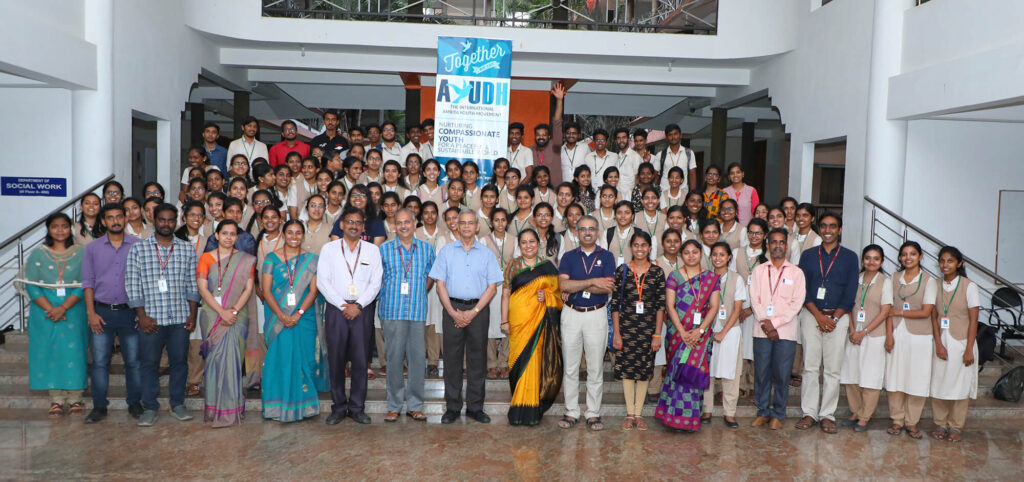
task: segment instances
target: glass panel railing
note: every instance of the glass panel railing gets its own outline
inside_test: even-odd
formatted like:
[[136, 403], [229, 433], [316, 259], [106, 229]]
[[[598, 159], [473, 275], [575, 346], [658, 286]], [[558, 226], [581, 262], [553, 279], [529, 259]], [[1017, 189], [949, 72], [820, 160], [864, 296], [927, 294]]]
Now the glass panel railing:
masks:
[[716, 31], [719, 0], [263, 0], [263, 15], [272, 17], [469, 25], [633, 32], [653, 32], [714, 35]]

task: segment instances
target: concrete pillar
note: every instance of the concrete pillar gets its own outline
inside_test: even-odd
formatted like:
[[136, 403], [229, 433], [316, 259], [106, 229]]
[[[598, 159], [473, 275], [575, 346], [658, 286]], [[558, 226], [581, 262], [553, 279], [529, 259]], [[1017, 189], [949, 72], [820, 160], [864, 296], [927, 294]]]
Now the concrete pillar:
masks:
[[[72, 169], [68, 195], [76, 195], [114, 172], [114, 136], [113, 31], [114, 17], [113, 0], [84, 0], [83, 17], [85, 40], [96, 46], [96, 69], [97, 81], [95, 90], [77, 90], [72, 93]], [[127, 132], [121, 135], [131, 135]]]
[[190, 130], [189, 145], [201, 145], [205, 141], [202, 137], [203, 126], [205, 123], [205, 108], [203, 103], [188, 103], [187, 107], [190, 117]]
[[[712, 124], [711, 137], [710, 162], [705, 165], [705, 169], [712, 164], [724, 170], [725, 165], [727, 132], [728, 110], [724, 108], [712, 108]], [[703, 179], [702, 173], [700, 178]]]
[[773, 129], [772, 134], [766, 141], [765, 178], [764, 192], [760, 193], [762, 201], [770, 205], [777, 205], [779, 200], [784, 196], [784, 192], [781, 188], [784, 181], [781, 174], [783, 147], [785, 139], [785, 133], [780, 129]]
[[742, 169], [746, 172], [755, 172], [755, 130], [756, 122], [745, 122], [742, 124], [741, 137], [741, 149], [740, 162]]
[[[872, 40], [866, 132], [865, 178], [864, 193], [898, 214], [902, 214], [906, 156], [907, 121], [887, 119], [888, 89], [889, 78], [900, 72], [903, 21], [904, 11], [914, 6], [914, 0], [874, 0], [874, 26]], [[862, 239], [866, 245], [870, 241], [871, 206], [865, 202], [864, 209], [864, 226]]]
[[242, 120], [250, 115], [249, 101], [250, 99], [250, 93], [246, 91], [235, 91], [234, 94], [233, 104], [234, 135], [233, 139], [237, 139], [242, 137]]

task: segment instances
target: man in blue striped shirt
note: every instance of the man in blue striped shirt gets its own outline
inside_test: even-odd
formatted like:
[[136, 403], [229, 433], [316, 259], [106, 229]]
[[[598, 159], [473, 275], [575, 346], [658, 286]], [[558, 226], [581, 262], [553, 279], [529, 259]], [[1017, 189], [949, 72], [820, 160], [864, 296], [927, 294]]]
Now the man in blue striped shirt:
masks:
[[405, 381], [401, 369], [387, 371], [387, 407], [386, 422], [397, 422], [404, 400], [408, 415], [414, 420], [425, 421], [426, 417], [422, 411], [423, 404], [425, 369], [425, 339], [424, 334], [427, 309], [427, 294], [433, 286], [433, 280], [427, 277], [435, 260], [435, 253], [431, 245], [414, 237], [416, 226], [415, 215], [408, 209], [400, 209], [395, 216], [397, 237], [381, 245], [380, 249], [383, 272], [378, 307], [385, 344], [386, 359], [392, 361], [393, 366], [402, 367], [403, 358], [408, 368], [408, 395], [405, 394]]

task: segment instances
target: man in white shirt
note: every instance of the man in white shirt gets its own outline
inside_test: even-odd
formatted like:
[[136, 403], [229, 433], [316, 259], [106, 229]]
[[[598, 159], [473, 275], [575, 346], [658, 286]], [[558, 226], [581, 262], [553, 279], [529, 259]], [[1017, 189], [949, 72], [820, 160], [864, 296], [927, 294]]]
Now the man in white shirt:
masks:
[[562, 180], [567, 182], [572, 180], [575, 168], [584, 163], [587, 156], [591, 150], [589, 146], [585, 143], [580, 143], [581, 131], [580, 126], [574, 122], [565, 123], [563, 133], [564, 143], [561, 147], [560, 158], [562, 176]]
[[402, 147], [402, 152], [400, 162], [404, 169], [406, 160], [410, 154], [417, 154], [424, 160], [432, 158], [432, 151], [429, 144], [422, 143], [422, 130], [420, 124], [412, 124], [406, 127], [406, 139], [408, 143]]
[[375, 147], [381, 150], [384, 164], [390, 160], [394, 160], [404, 165], [403, 151], [402, 146], [398, 141], [396, 136], [397, 134], [396, 125], [388, 120], [382, 125], [380, 130], [381, 134], [381, 143]]
[[421, 123], [421, 142], [425, 147], [426, 151], [429, 155], [423, 158], [425, 162], [426, 160], [434, 157], [433, 151], [434, 129], [434, 119], [428, 118]]
[[227, 159], [232, 159], [235, 154], [244, 154], [251, 164], [256, 158], [263, 158], [269, 160], [269, 152], [266, 144], [255, 139], [259, 129], [258, 119], [251, 116], [243, 119], [242, 123], [243, 137], [233, 140], [229, 145]]
[[596, 149], [585, 157], [585, 163], [591, 168], [591, 185], [595, 187], [599, 187], [604, 184], [603, 180], [605, 171], [610, 167], [617, 166], [619, 159], [618, 155], [607, 150], [609, 134], [606, 130], [599, 128], [592, 135]]
[[658, 171], [657, 176], [661, 179], [660, 184], [662, 193], [670, 188], [667, 172], [673, 167], [680, 167], [684, 173], [684, 179], [680, 188], [684, 193], [697, 188], [697, 176], [695, 155], [692, 150], [681, 145], [682, 135], [680, 127], [676, 124], [668, 124], [665, 129], [665, 134], [669, 145], [659, 156], [659, 162], [654, 163]]
[[616, 147], [618, 151], [618, 160], [619, 182], [617, 188], [623, 199], [630, 199], [635, 182], [635, 178], [640, 164], [644, 162], [638, 153], [629, 147], [630, 141], [630, 136], [627, 128], [620, 128], [615, 130], [613, 135]]
[[521, 144], [524, 133], [524, 125], [519, 122], [514, 122], [509, 125], [508, 132], [508, 153], [507, 157], [511, 167], [519, 169], [522, 174], [522, 179], [524, 182], [530, 178], [534, 165], [532, 149], [526, 147]]
[[[374, 312], [369, 306], [375, 299], [380, 289], [383, 271], [379, 249], [373, 244], [360, 239], [364, 226], [364, 217], [361, 211], [353, 206], [346, 206], [340, 220], [344, 232], [342, 238], [328, 243], [321, 250], [317, 268], [317, 287], [326, 299], [325, 326], [331, 386], [332, 411], [325, 421], [329, 425], [337, 424], [348, 414], [358, 423], [369, 424], [372, 420], [363, 412], [367, 390], [367, 367]], [[345, 393], [346, 379], [346, 364], [351, 364], [351, 387], [347, 398]]]

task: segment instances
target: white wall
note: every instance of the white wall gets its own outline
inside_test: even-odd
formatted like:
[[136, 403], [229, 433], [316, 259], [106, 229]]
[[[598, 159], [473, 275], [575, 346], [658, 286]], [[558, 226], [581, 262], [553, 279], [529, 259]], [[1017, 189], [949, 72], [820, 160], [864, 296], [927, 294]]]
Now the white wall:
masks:
[[[992, 269], [995, 263], [996, 232], [999, 189], [1024, 189], [1024, 171], [1019, 158], [1024, 150], [1024, 123], [1008, 123], [931, 120], [909, 121], [908, 129], [904, 213], [906, 218], [946, 243], [956, 246], [967, 256]], [[1019, 280], [1024, 273], [1006, 273]]]
[[789, 195], [808, 201], [812, 200], [813, 142], [846, 136], [846, 166], [844, 212], [844, 243], [859, 249], [862, 226], [862, 213], [868, 84], [873, 24], [873, 2], [865, 0], [839, 0], [811, 11], [808, 2], [799, 2], [803, 7], [796, 12], [797, 48], [777, 58], [769, 60], [751, 72], [751, 84], [745, 88], [720, 89], [717, 103], [722, 104], [766, 89], [774, 105], [779, 109], [786, 132], [791, 135], [790, 150]]
[[[0, 88], [0, 130], [3, 134], [4, 144], [3, 152], [0, 156], [0, 174], [5, 176], [46, 177], [70, 177], [71, 167], [71, 145], [64, 136], [71, 131], [71, 117], [65, 114], [71, 109], [71, 92], [65, 89], [47, 88]], [[5, 222], [0, 223], [0, 240], [5, 239], [25, 227], [26, 223], [39, 218], [66, 201], [68, 198], [53, 197], [1, 196], [0, 207], [5, 214]]]

